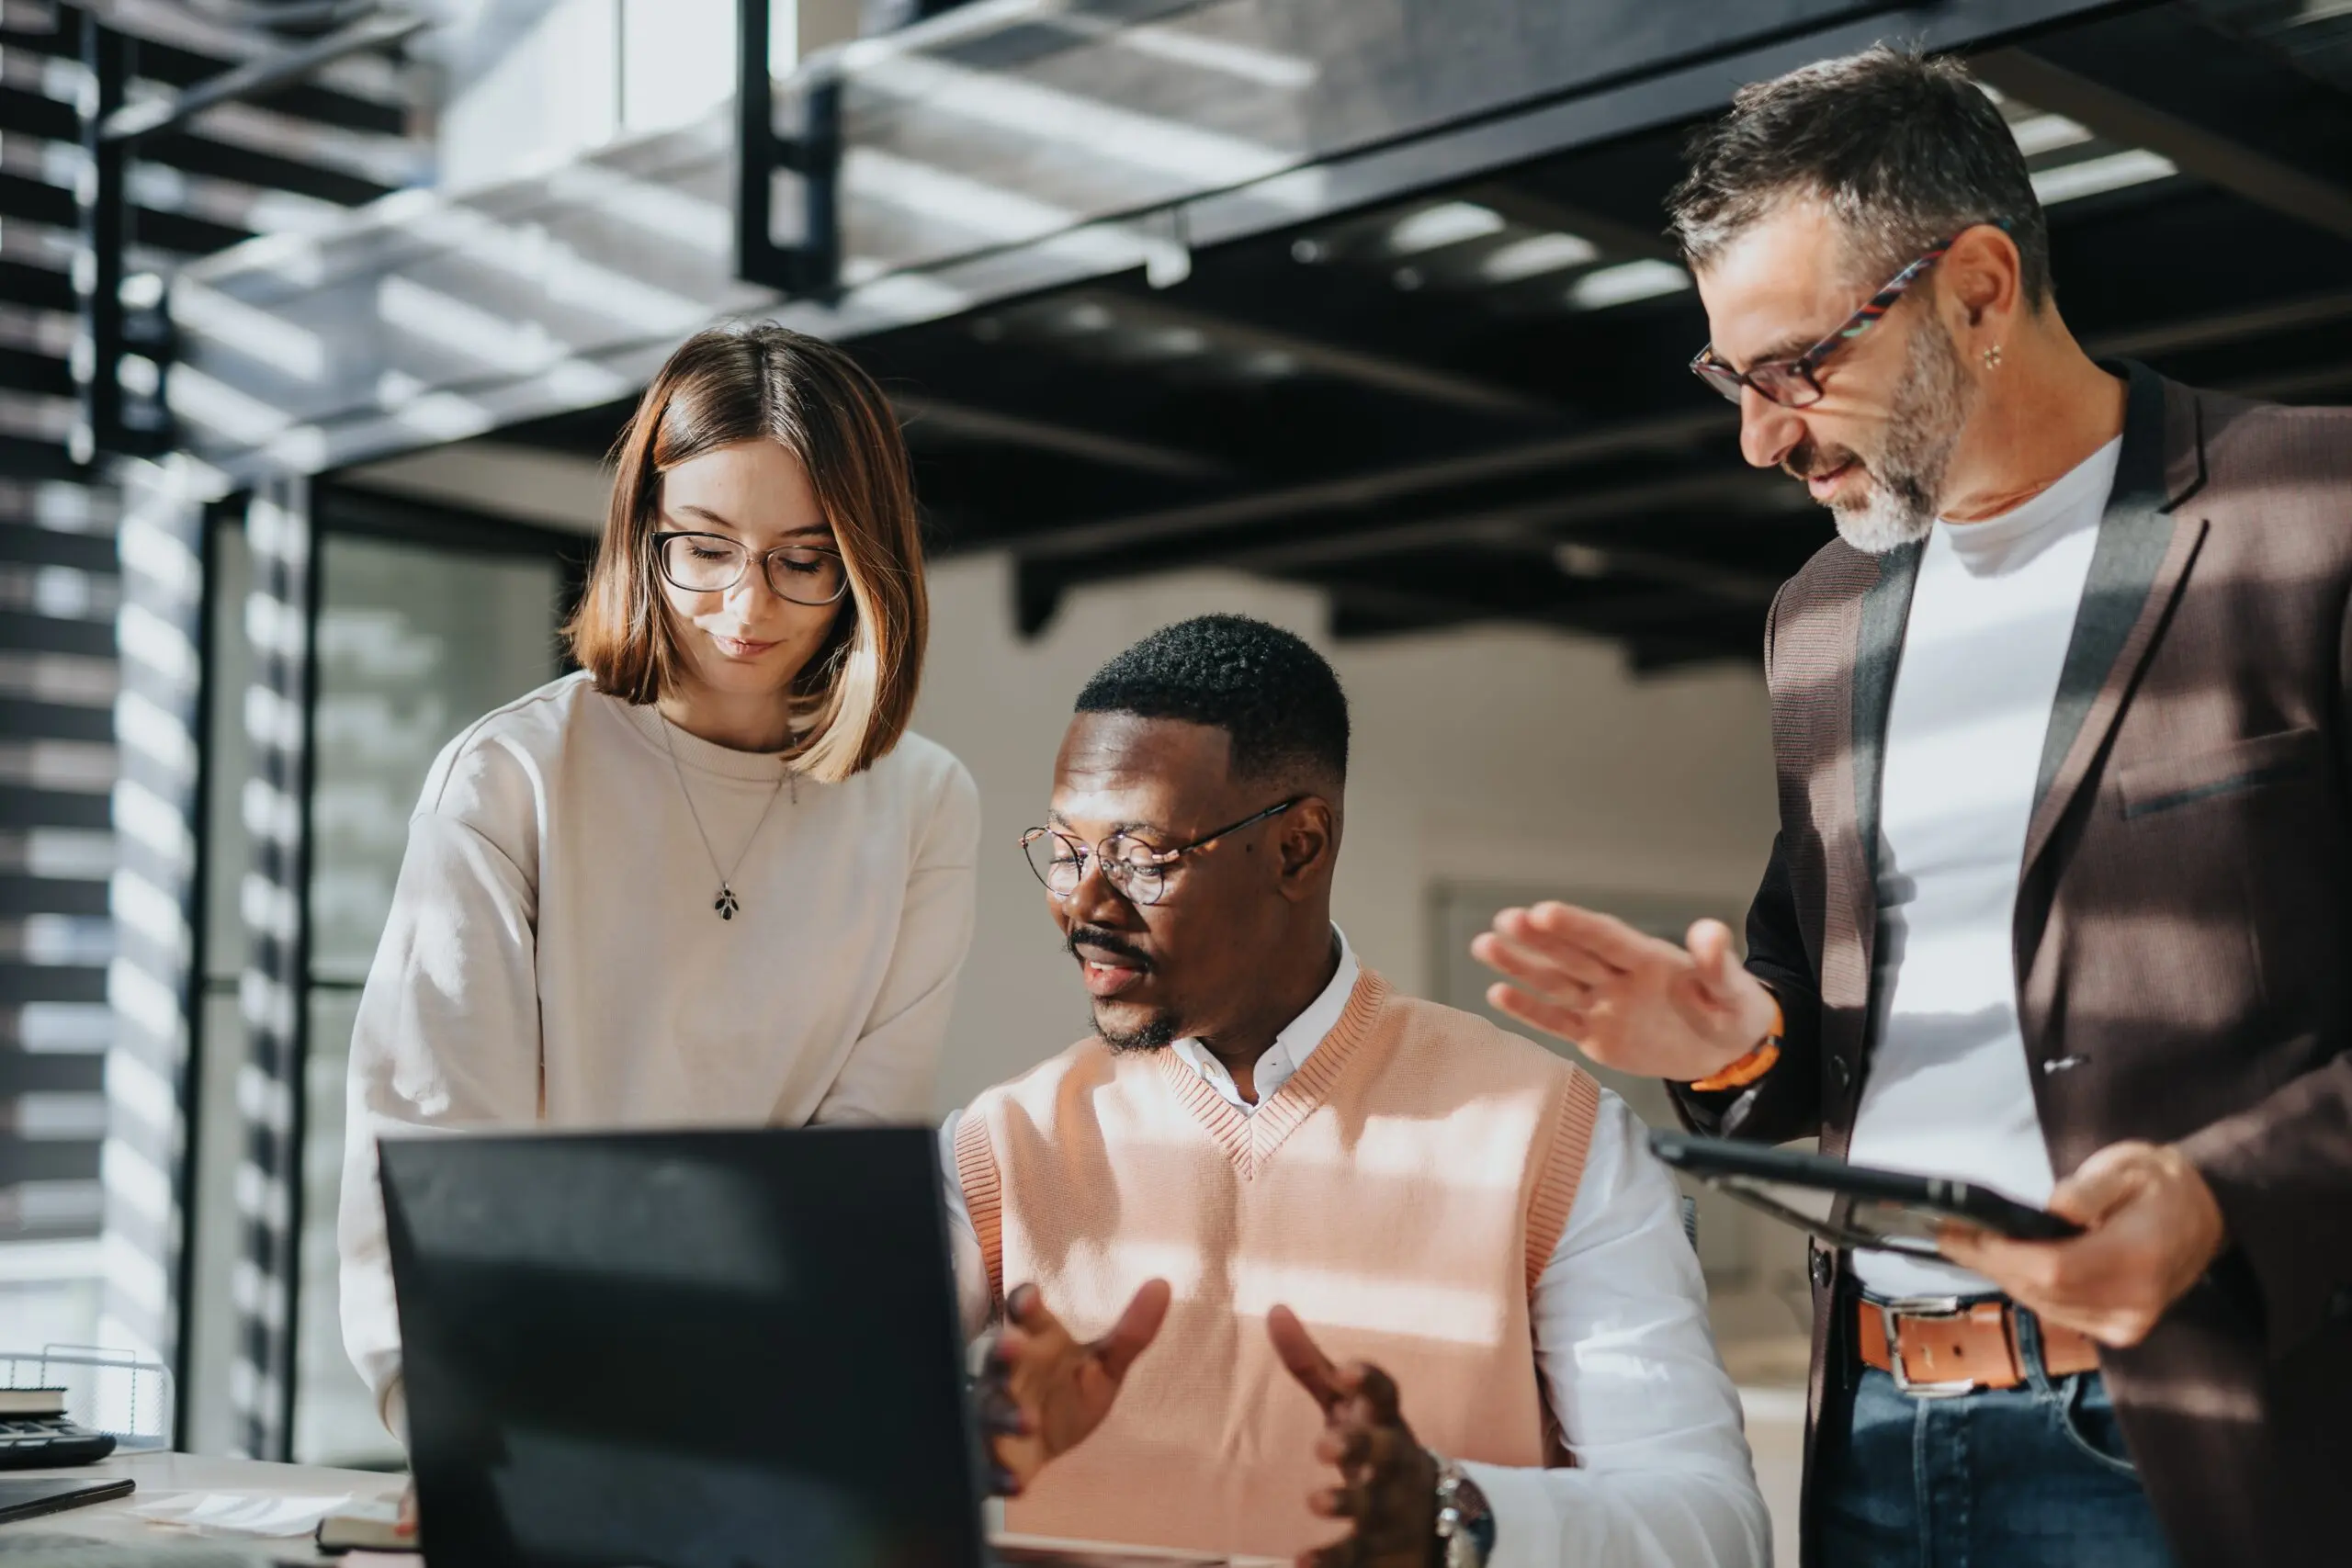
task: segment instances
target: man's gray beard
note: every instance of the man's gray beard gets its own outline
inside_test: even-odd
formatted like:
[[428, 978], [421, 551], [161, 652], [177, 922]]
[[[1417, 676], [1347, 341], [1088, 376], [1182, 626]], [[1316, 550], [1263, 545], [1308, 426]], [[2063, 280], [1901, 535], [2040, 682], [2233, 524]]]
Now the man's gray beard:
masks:
[[1929, 315], [1910, 338], [1903, 377], [1895, 387], [1882, 448], [1865, 465], [1870, 481], [1865, 500], [1854, 506], [1832, 505], [1833, 520], [1841, 537], [1851, 547], [1867, 554], [1884, 554], [1927, 538], [1936, 519], [1950, 460], [1973, 404], [1973, 392], [1950, 335], [1940, 321]]
[[1155, 1013], [1140, 1029], [1125, 1032], [1114, 1031], [1105, 1026], [1097, 1010], [1091, 1020], [1097, 1036], [1115, 1054], [1142, 1053], [1166, 1049], [1180, 1036], [1174, 1018], [1165, 1013]]

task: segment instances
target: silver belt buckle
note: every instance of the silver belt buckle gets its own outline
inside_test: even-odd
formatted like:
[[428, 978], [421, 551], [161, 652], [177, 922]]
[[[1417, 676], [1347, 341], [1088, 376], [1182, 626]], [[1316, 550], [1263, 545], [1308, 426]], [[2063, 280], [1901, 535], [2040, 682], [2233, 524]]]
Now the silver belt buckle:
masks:
[[1907, 1376], [1897, 1321], [1901, 1316], [1939, 1320], [1955, 1320], [1966, 1316], [1960, 1296], [1905, 1297], [1890, 1302], [1871, 1302], [1881, 1315], [1891, 1374], [1897, 1390], [1907, 1396], [1930, 1399], [1953, 1397], [1975, 1392], [1978, 1386], [1974, 1379], [1938, 1382], [1915, 1382]]

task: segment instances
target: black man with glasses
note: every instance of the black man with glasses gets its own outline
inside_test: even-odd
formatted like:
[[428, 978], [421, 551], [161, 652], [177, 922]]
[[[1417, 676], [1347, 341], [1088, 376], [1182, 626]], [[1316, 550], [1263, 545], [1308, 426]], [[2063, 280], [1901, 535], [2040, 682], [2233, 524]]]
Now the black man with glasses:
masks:
[[1560, 903], [1503, 912], [1473, 950], [1507, 976], [1494, 1002], [1615, 1067], [1665, 1077], [1696, 1128], [1766, 1143], [1812, 1137], [1849, 1160], [1988, 1185], [2078, 1221], [2079, 1237], [2026, 1244], [1954, 1228], [1934, 1259], [1817, 1250], [1805, 1532], [1808, 1562], [2135, 1565], [2344, 1561], [2352, 1524], [2342, 1460], [2352, 1418], [2352, 416], [2223, 398], [2086, 355], [2060, 315], [2046, 220], [2010, 126], [1962, 66], [1882, 48], [1752, 86], [1700, 138], [1669, 207], [1713, 334], [1691, 369], [1740, 409], [1743, 456], [1804, 483], [1838, 533], [1779, 593], [1765, 627], [1781, 825], [1739, 959], [1722, 923], [1701, 922], [1677, 945]]
[[943, 1131], [967, 1332], [994, 1327], [982, 1406], [1009, 1528], [1028, 1534], [1313, 1562], [1330, 1568], [1652, 1568], [1763, 1563], [1770, 1533], [1673, 1185], [1623, 1104], [1565, 1058], [1471, 1015], [1400, 996], [1358, 957], [1331, 921], [1331, 879], [1341, 838], [1349, 716], [1330, 666], [1295, 635], [1241, 616], [1209, 616], [1156, 631], [1102, 668], [1081, 694], [1057, 758], [1048, 817], [1020, 840], [1091, 1007], [1091, 1038], [976, 1100]]

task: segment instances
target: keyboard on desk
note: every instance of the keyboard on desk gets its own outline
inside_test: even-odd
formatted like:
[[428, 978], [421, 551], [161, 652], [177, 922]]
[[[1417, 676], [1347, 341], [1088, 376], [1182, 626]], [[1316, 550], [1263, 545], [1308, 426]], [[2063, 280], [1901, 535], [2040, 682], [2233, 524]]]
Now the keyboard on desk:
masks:
[[35, 1469], [94, 1462], [111, 1454], [117, 1440], [110, 1435], [77, 1426], [63, 1416], [0, 1418], [0, 1470]]

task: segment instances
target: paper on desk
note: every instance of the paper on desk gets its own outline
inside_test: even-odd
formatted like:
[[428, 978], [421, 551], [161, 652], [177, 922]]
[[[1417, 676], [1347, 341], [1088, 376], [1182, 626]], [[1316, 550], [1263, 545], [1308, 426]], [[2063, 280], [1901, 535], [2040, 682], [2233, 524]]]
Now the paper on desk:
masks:
[[288, 1495], [268, 1494], [190, 1492], [164, 1495], [133, 1506], [129, 1511], [133, 1516], [212, 1536], [292, 1537], [311, 1535], [326, 1516], [347, 1507], [353, 1502], [351, 1495]]

